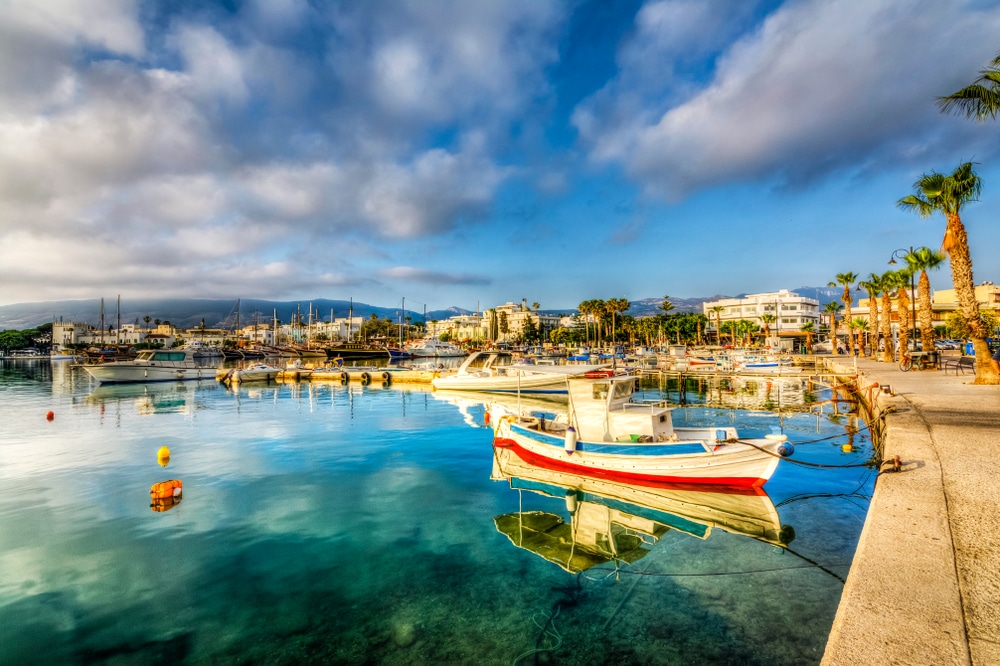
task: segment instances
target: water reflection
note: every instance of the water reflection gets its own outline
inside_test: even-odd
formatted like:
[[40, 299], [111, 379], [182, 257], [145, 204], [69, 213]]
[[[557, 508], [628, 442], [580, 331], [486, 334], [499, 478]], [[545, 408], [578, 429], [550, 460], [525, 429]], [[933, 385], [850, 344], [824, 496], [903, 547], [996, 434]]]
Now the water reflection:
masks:
[[188, 382], [165, 382], [130, 384], [100, 384], [82, 399], [84, 403], [98, 405], [102, 407], [110, 405], [134, 405], [137, 414], [147, 416], [155, 414], [173, 413], [190, 414], [197, 406], [198, 391], [219, 390], [218, 384], [210, 380]]
[[574, 574], [603, 563], [632, 564], [648, 554], [649, 548], [671, 529], [701, 539], [708, 539], [714, 527], [784, 548], [794, 539], [794, 529], [781, 525], [775, 505], [763, 490], [669, 484], [633, 484], [568, 473], [532, 464], [521, 459], [510, 449], [494, 448], [493, 481], [507, 481], [513, 490], [530, 492], [558, 499], [568, 520], [553, 511], [519, 511], [494, 517], [497, 530], [507, 536], [515, 546], [528, 550]]

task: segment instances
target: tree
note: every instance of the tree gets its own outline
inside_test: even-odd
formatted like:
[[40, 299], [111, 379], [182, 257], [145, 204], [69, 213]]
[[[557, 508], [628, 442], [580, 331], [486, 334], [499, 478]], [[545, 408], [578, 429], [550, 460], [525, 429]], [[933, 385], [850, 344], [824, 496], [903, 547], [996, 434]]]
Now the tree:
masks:
[[926, 247], [922, 247], [905, 254], [905, 259], [911, 272], [921, 272], [918, 283], [917, 308], [917, 316], [921, 333], [921, 344], [924, 351], [933, 351], [934, 330], [933, 332], [930, 283], [927, 271], [939, 268], [945, 260], [945, 256]]
[[533, 302], [532, 304], [532, 308], [536, 311], [539, 309], [540, 305], [538, 302]]
[[[858, 275], [852, 272], [841, 273], [836, 275], [836, 281], [828, 283], [828, 286], [835, 287], [839, 285], [843, 285], [843, 293], [841, 299], [844, 305], [844, 321], [849, 324], [853, 320], [851, 307], [852, 301], [851, 289], [853, 285], [858, 279]], [[847, 346], [851, 349], [853, 354], [853, 343]]]
[[146, 328], [148, 328], [151, 320], [150, 316], [147, 315], [143, 317], [144, 324], [145, 323], [146, 324]]
[[506, 340], [509, 332], [510, 331], [507, 313], [506, 311], [501, 311], [499, 318], [499, 331], [503, 339]]
[[869, 314], [869, 330], [874, 333], [874, 340], [872, 340], [872, 357], [876, 356], [877, 352], [877, 341], [879, 333], [880, 317], [878, 298], [882, 291], [881, 276], [871, 273], [867, 280], [859, 282], [859, 286], [867, 291], [868, 296]]
[[911, 283], [912, 273], [909, 267], [896, 271], [899, 278], [896, 287], [897, 313], [899, 321], [899, 328], [898, 333], [900, 350], [904, 350], [909, 349], [909, 341], [911, 330], [911, 325], [910, 321], [911, 315], [911, 305], [909, 288]]
[[669, 299], [669, 296], [665, 295], [661, 303], [658, 307], [664, 314], [668, 314], [676, 308]]
[[617, 342], [616, 335], [616, 320], [617, 314], [626, 312], [631, 308], [631, 303], [626, 298], [612, 298], [607, 301], [607, 307], [612, 316], [612, 341], [613, 343]]
[[710, 309], [716, 316], [716, 322], [717, 342], [721, 347], [721, 312], [725, 309], [721, 306], [714, 306]]
[[837, 301], [832, 301], [826, 304], [824, 311], [830, 316], [830, 327], [831, 349], [831, 353], [835, 355], [838, 354], [838, 346], [839, 344], [837, 334], [837, 314], [842, 307]]
[[946, 227], [942, 248], [950, 258], [953, 285], [957, 297], [959, 309], [966, 321], [976, 356], [976, 384], [1000, 384], [1000, 377], [990, 361], [991, 353], [986, 340], [986, 330], [979, 315], [979, 307], [976, 299], [971, 256], [967, 234], [960, 215], [963, 206], [967, 203], [978, 200], [982, 187], [982, 181], [974, 171], [970, 161], [958, 166], [952, 174], [945, 175], [934, 172], [922, 175], [913, 185], [915, 193], [899, 200], [896, 205], [902, 209], [912, 211], [925, 218], [940, 211], [946, 218]]
[[808, 355], [813, 353], [812, 338], [815, 332], [815, 326], [813, 322], [806, 322], [801, 326], [800, 330], [806, 334], [806, 346]]
[[980, 76], [971, 84], [947, 96], [938, 98], [937, 102], [942, 112], [963, 115], [967, 118], [974, 118], [980, 122], [990, 119], [995, 119], [1000, 108], [1000, 54], [992, 60], [987, 68], [980, 71]]
[[864, 343], [864, 335], [868, 330], [869, 326], [867, 320], [859, 317], [849, 321], [848, 326], [854, 332], [856, 339], [856, 347], [858, 350], [858, 355], [862, 357], [866, 357]]
[[764, 314], [760, 317], [764, 325], [764, 333], [765, 339], [770, 339], [770, 324], [775, 322], [777, 318], [774, 314]]
[[895, 349], [891, 332], [892, 293], [896, 291], [901, 285], [901, 279], [897, 271], [888, 271], [879, 276], [882, 288], [882, 305], [881, 330], [884, 344], [883, 355], [883, 362], [892, 363], [895, 358]]

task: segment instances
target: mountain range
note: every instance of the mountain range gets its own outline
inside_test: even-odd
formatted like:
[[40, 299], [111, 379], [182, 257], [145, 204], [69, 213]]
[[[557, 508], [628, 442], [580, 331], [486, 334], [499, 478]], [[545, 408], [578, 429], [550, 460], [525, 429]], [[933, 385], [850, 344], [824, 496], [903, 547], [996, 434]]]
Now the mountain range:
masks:
[[[307, 321], [311, 304], [314, 320], [346, 317], [351, 311], [353, 316], [387, 318], [395, 322], [400, 318], [400, 308], [375, 306], [364, 303], [339, 300], [319, 299], [311, 301], [273, 301], [258, 299], [242, 299], [237, 310], [237, 300], [203, 299], [129, 299], [121, 301], [120, 310], [117, 301], [108, 300], [103, 303], [104, 326], [122, 324], [146, 325], [144, 318], [150, 316], [150, 326], [155, 320], [168, 321], [179, 328], [193, 328], [204, 322], [208, 328], [231, 328], [235, 326], [238, 312], [240, 326], [258, 321], [269, 324], [276, 318], [285, 324], [300, 314], [303, 321]], [[100, 326], [102, 305], [100, 299], [22, 303], [0, 306], [0, 330], [22, 330], [53, 321], [69, 321], [86, 322], [96, 327]], [[672, 297], [673, 313], [702, 312], [702, 303], [731, 297], [722, 295], [686, 298]], [[628, 314], [635, 317], [644, 317], [662, 313], [659, 306], [664, 301], [661, 297], [633, 300]], [[821, 307], [831, 300], [840, 300], [841, 288], [801, 287], [793, 291], [805, 296], [819, 299]], [[426, 321], [443, 320], [472, 312], [461, 308], [450, 308], [426, 312]], [[425, 313], [407, 309], [403, 315], [413, 322], [425, 321]], [[548, 314], [575, 314], [576, 308], [540, 310]]]

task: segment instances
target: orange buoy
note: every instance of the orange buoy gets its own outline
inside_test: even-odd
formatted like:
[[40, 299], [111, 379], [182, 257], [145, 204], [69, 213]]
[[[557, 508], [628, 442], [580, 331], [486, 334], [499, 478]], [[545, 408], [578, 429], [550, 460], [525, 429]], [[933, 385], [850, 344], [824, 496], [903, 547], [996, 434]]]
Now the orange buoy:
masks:
[[50, 421], [54, 420], [54, 412], [50, 410], [46, 414], [46, 421]]
[[163, 512], [168, 511], [181, 502], [182, 497], [169, 497], [162, 499], [152, 499], [150, 505], [151, 510], [154, 512]]
[[157, 460], [161, 467], [165, 467], [170, 463], [171, 453], [168, 447], [162, 446], [157, 453]]
[[152, 500], [162, 500], [175, 497], [179, 498], [182, 494], [182, 481], [178, 480], [169, 480], [151, 485], [150, 494]]

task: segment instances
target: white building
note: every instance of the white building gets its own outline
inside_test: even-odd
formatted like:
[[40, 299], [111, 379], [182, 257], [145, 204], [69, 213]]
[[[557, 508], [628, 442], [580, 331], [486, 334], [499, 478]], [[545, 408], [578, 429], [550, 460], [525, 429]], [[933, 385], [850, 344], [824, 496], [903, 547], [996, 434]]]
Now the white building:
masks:
[[[710, 334], [717, 334], [716, 325], [743, 320], [747, 320], [764, 329], [763, 315], [771, 315], [777, 317], [773, 323], [768, 324], [773, 339], [767, 343], [776, 346], [779, 338], [784, 334], [798, 334], [805, 323], [813, 323], [815, 330], [819, 330], [820, 320], [819, 301], [783, 289], [775, 292], [748, 295], [743, 298], [731, 298], [703, 303], [703, 312], [708, 319], [708, 330]], [[786, 345], [782, 345], [790, 348], [791, 342]], [[720, 308], [718, 312], [714, 308]]]

